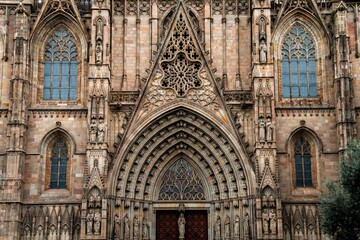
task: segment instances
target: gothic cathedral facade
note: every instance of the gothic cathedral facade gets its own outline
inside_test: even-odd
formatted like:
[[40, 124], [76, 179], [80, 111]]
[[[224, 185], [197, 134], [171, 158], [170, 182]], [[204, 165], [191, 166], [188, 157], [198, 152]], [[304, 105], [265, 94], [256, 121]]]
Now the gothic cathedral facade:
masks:
[[349, 140], [357, 137], [360, 108], [360, 46], [359, 20], [360, 2], [317, 0], [0, 0], [0, 239], [47, 240], [89, 239], [140, 240], [170, 240], [175, 239], [198, 240], [248, 240], [252, 239], [317, 240], [329, 239], [321, 231], [319, 220], [319, 195], [326, 190], [325, 182], [338, 179], [337, 167]]

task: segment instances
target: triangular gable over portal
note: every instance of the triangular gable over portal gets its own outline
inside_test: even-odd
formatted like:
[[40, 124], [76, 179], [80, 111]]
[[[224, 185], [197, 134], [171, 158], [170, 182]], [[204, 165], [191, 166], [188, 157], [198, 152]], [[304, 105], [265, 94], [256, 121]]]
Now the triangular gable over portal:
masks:
[[187, 106], [195, 110], [200, 109], [213, 117], [215, 117], [221, 122], [223, 127], [231, 129], [231, 132], [236, 132], [223, 98], [210, 66], [201, 44], [192, 25], [185, 3], [179, 1], [168, 31], [165, 36], [151, 69], [128, 130], [129, 131], [138, 129], [138, 125], [160, 112], [172, 106]]

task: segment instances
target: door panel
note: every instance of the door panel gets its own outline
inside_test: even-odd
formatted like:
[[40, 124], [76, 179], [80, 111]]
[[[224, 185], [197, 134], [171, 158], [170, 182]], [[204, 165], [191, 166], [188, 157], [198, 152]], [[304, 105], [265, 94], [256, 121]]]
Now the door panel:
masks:
[[207, 240], [208, 238], [208, 228], [207, 215], [207, 211], [185, 211], [185, 218], [186, 222], [185, 229], [185, 240]]
[[179, 240], [178, 224], [177, 222], [180, 215], [178, 211], [156, 211], [156, 239], [159, 240]]

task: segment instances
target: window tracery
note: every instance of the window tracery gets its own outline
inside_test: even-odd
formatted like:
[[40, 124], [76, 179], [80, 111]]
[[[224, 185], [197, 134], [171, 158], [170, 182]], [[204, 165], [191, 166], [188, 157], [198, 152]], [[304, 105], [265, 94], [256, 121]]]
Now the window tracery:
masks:
[[160, 83], [161, 87], [173, 89], [179, 97], [185, 96], [188, 90], [192, 88], [199, 88], [203, 85], [199, 75], [199, 72], [202, 67], [199, 54], [196, 50], [195, 45], [184, 20], [184, 16], [180, 14], [176, 25], [163, 56], [163, 62], [160, 64], [164, 74], [164, 77]]
[[76, 41], [73, 35], [68, 30], [63, 27], [60, 27], [49, 37], [45, 46], [44, 59], [44, 85], [43, 100], [76, 100], [77, 92], [77, 80], [78, 64], [77, 60], [78, 54], [78, 50], [76, 46]]
[[159, 196], [158, 200], [205, 200], [205, 196], [204, 192], [203, 185], [200, 179], [197, 175], [192, 166], [184, 159], [181, 159], [176, 162], [168, 169], [163, 177], [161, 184]]
[[68, 186], [66, 184], [67, 176], [67, 169], [68, 153], [68, 149], [67, 145], [63, 139], [59, 139], [54, 145], [51, 150], [51, 162], [50, 185], [50, 189], [64, 189]]
[[294, 149], [295, 164], [296, 178], [296, 186], [299, 187], [312, 187], [313, 185], [312, 181], [311, 162], [311, 151], [309, 142], [302, 136], [295, 142]]
[[316, 74], [316, 61], [315, 52], [316, 54], [315, 44], [312, 36], [300, 23], [296, 23], [285, 36], [283, 40], [281, 52], [282, 56], [282, 96], [285, 98], [310, 98], [317, 97]]

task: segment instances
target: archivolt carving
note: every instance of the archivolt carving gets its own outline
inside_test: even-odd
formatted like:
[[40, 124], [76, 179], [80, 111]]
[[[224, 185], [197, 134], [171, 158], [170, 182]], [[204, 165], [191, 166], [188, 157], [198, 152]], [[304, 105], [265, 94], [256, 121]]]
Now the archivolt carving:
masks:
[[136, 138], [124, 156], [118, 175], [117, 192], [117, 197], [123, 197], [141, 199], [152, 199], [157, 177], [166, 164], [180, 154], [200, 164], [209, 183], [213, 188], [214, 196], [211, 196], [212, 199], [222, 199], [247, 195], [247, 185], [241, 162], [236, 153], [233, 147], [229, 142], [212, 124], [192, 113], [182, 110], [178, 110], [169, 113], [158, 120], [142, 132], [142, 134]]

